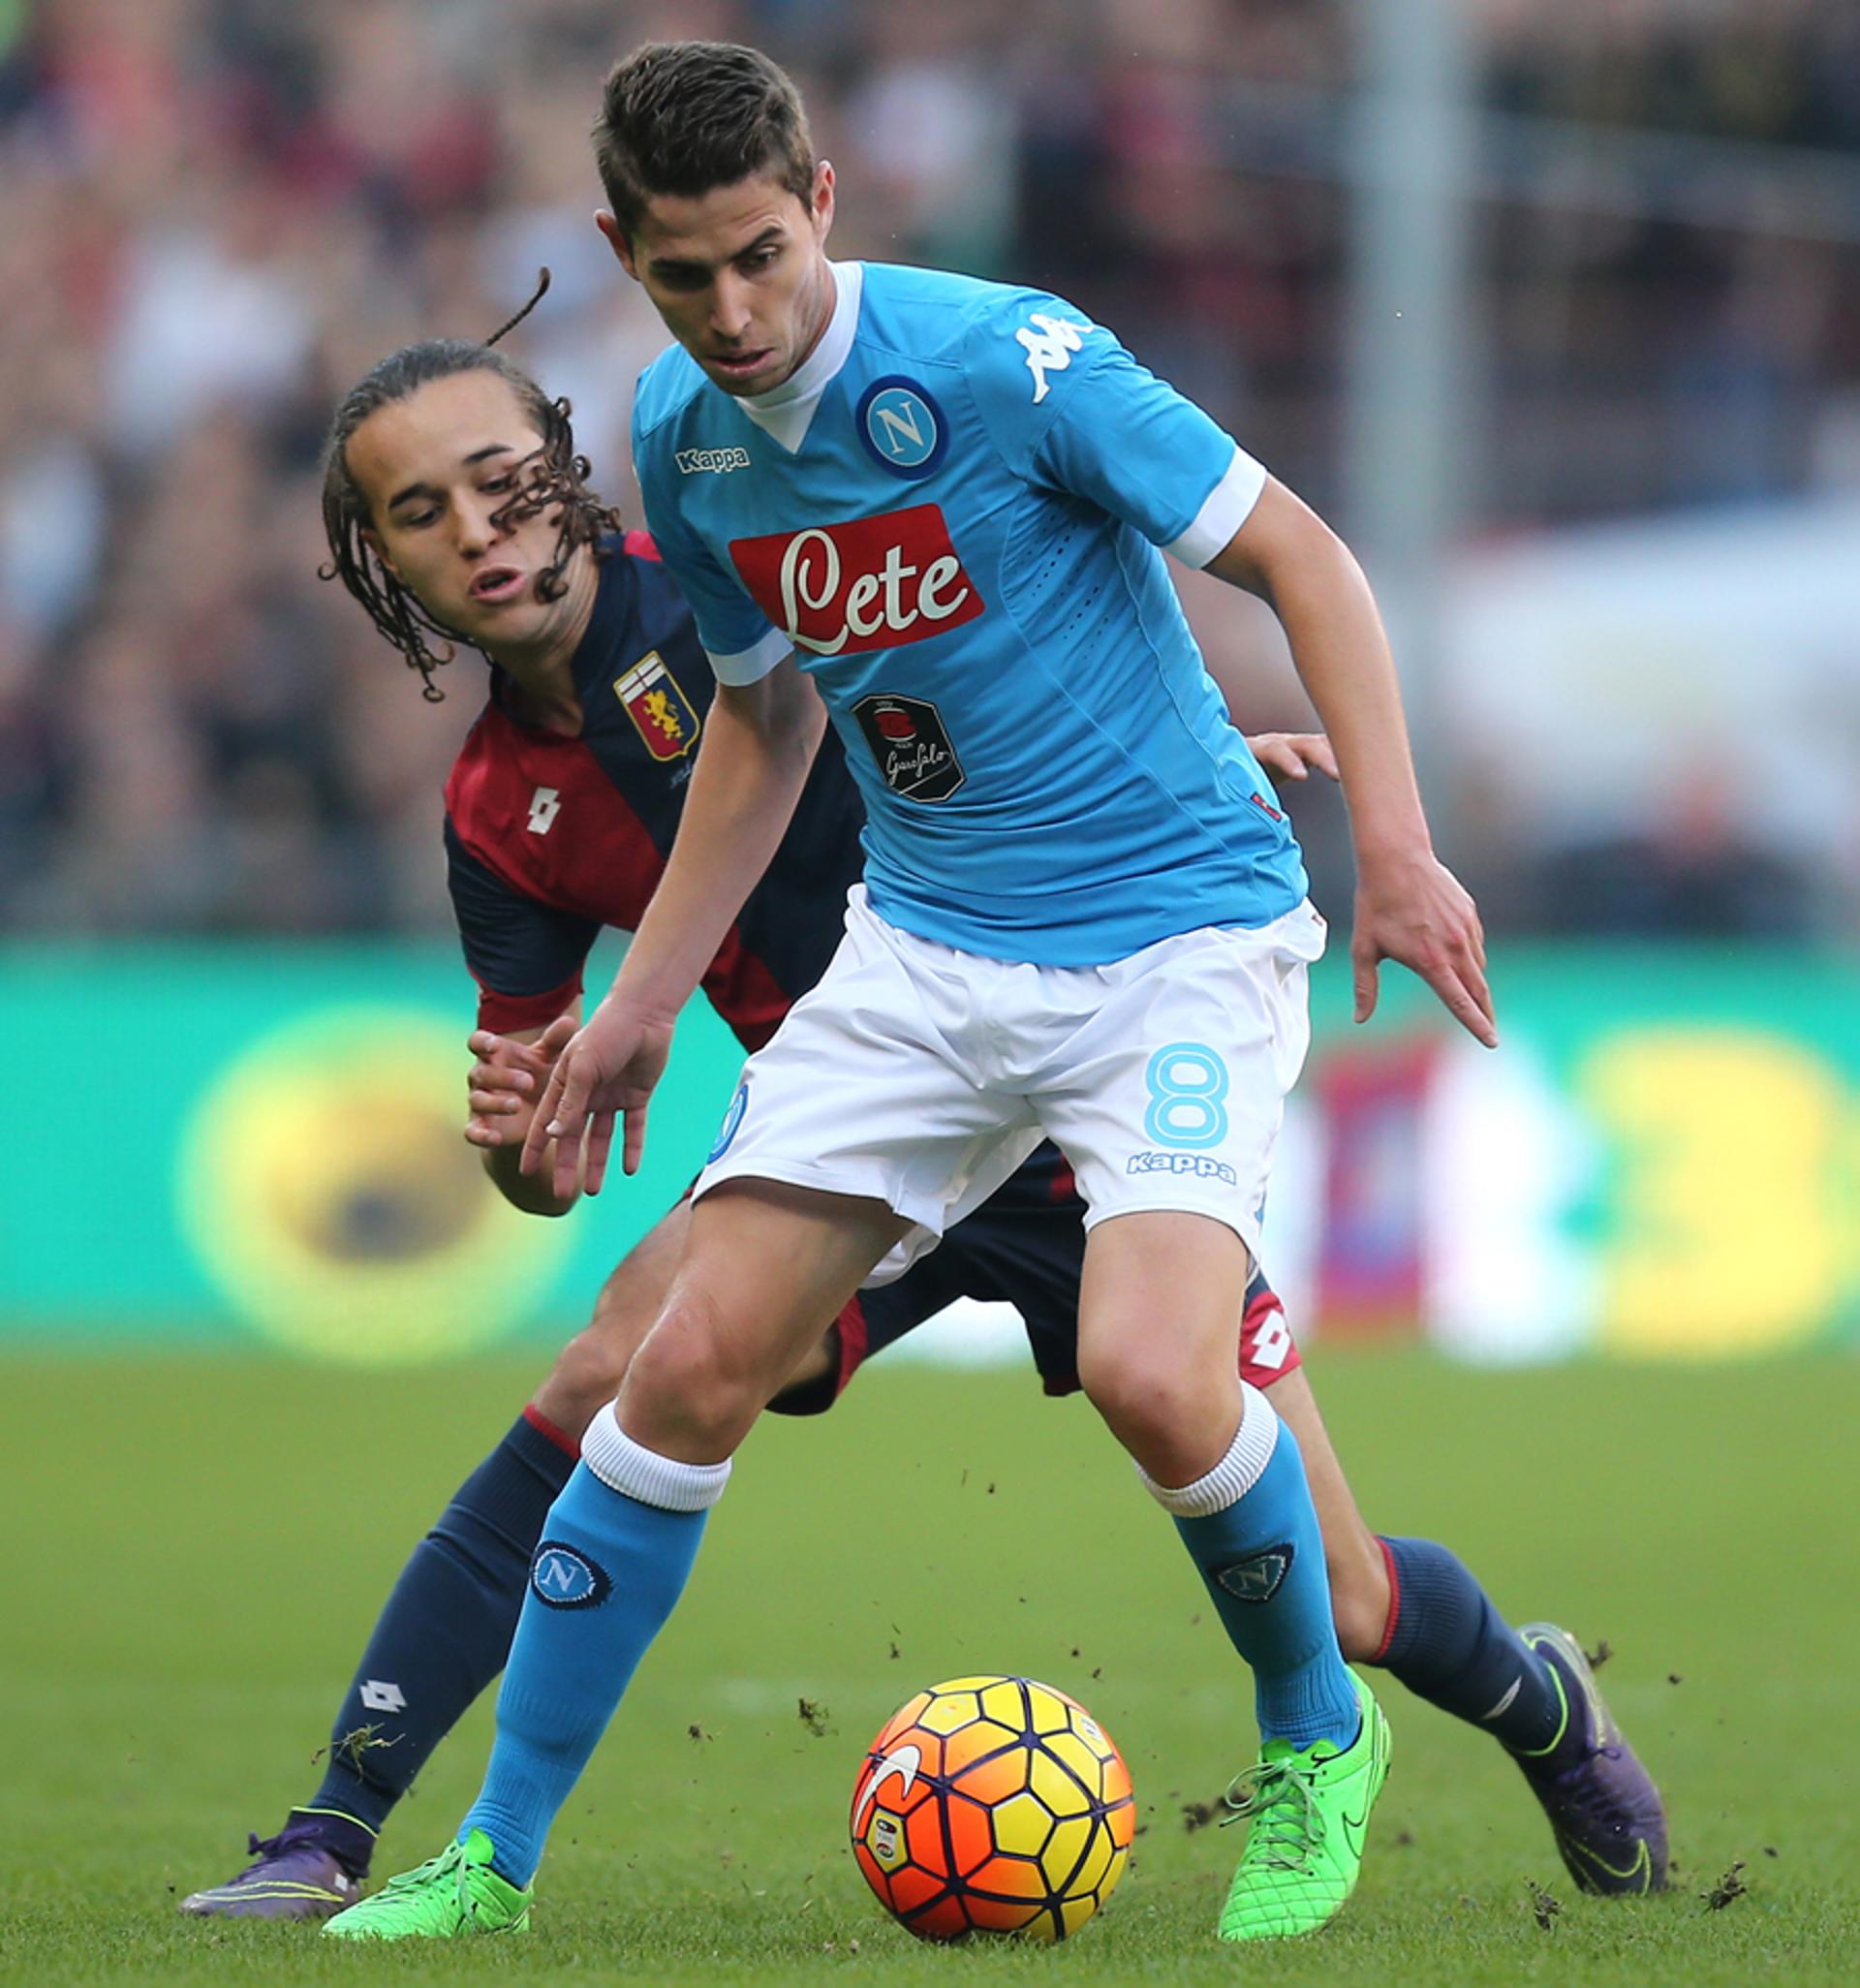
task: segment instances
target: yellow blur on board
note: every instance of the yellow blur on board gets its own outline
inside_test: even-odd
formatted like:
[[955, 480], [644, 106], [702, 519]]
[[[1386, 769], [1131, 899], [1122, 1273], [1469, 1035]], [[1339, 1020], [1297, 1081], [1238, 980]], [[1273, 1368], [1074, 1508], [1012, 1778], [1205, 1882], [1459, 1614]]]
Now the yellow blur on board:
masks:
[[178, 1187], [182, 1229], [213, 1281], [254, 1330], [306, 1355], [367, 1366], [420, 1363], [484, 1345], [519, 1321], [571, 1246], [563, 1225], [521, 1215], [503, 1200], [463, 1137], [465, 1058], [455, 1023], [416, 1008], [343, 1005], [293, 1020], [242, 1048], [206, 1089], [183, 1140]]

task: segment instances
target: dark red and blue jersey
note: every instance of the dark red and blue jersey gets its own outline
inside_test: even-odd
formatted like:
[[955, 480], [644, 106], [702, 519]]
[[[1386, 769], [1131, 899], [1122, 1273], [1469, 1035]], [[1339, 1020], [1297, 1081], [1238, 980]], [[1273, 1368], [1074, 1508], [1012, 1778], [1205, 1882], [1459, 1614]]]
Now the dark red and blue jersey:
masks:
[[[677, 829], [695, 754], [714, 694], [714, 679], [688, 608], [645, 533], [608, 540], [591, 620], [571, 665], [583, 720], [576, 737], [541, 730], [516, 715], [509, 677], [493, 667], [490, 700], [462, 747], [446, 787], [446, 837], [451, 898], [468, 966], [479, 984], [480, 1024], [503, 1033], [542, 1027], [565, 1010], [580, 992], [585, 959], [603, 925], [633, 931], [658, 885]], [[748, 1049], [764, 1044], [794, 999], [819, 981], [842, 935], [846, 894], [861, 874], [863, 811], [838, 745], [830, 736], [822, 744], [789, 830], [701, 983], [713, 1007]]]

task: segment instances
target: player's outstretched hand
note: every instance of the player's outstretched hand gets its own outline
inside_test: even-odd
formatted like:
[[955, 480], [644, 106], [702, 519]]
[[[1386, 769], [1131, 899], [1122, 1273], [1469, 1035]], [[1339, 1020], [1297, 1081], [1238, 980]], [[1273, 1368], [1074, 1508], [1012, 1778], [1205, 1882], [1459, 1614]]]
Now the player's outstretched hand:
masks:
[[569, 1013], [554, 1020], [534, 1042], [523, 1042], [482, 1028], [470, 1035], [467, 1044], [475, 1059], [467, 1077], [470, 1117], [464, 1134], [468, 1141], [483, 1149], [520, 1145], [528, 1129], [528, 1115], [542, 1094], [553, 1064], [577, 1029], [576, 1017]]
[[1304, 781], [1313, 767], [1334, 781], [1340, 780], [1340, 772], [1328, 736], [1322, 733], [1269, 733], [1248, 735], [1247, 743], [1255, 758], [1266, 771], [1276, 776], [1296, 781]]
[[622, 1170], [636, 1172], [643, 1147], [647, 1104], [666, 1063], [673, 1031], [670, 1021], [648, 1017], [608, 995], [555, 1061], [526, 1138], [520, 1167], [525, 1174], [539, 1172], [548, 1141], [554, 1140], [553, 1191], [566, 1199], [579, 1183], [589, 1195], [598, 1193], [604, 1179], [617, 1113], [623, 1122]]
[[1426, 851], [1360, 867], [1351, 946], [1357, 1023], [1368, 1021], [1377, 1004], [1379, 963], [1388, 958], [1406, 966], [1426, 981], [1464, 1028], [1488, 1048], [1499, 1045], [1495, 1010], [1486, 977], [1482, 927], [1472, 899], [1444, 866]]

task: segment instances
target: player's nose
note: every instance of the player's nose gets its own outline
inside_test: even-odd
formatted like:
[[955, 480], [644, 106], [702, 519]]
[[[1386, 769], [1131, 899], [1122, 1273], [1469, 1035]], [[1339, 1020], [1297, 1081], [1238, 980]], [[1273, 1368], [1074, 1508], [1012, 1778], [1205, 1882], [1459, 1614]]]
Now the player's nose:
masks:
[[751, 299], [746, 286], [727, 271], [717, 279], [711, 301], [711, 327], [717, 338], [728, 343], [739, 342], [748, 333], [754, 321]]
[[459, 501], [453, 512], [455, 540], [460, 550], [469, 556], [480, 554], [491, 546], [500, 535], [494, 520], [495, 505], [475, 493]]

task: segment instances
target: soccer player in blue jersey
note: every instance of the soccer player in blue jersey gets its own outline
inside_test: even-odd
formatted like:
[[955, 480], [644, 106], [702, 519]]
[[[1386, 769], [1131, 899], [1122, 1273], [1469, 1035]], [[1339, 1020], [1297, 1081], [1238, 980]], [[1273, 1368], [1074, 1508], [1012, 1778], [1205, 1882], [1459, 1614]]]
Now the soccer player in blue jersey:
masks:
[[[525, 1161], [553, 1140], [556, 1182], [602, 1181], [617, 1114], [631, 1167], [675, 1016], [781, 839], [830, 715], [867, 799], [866, 876], [832, 968], [749, 1066], [703, 1176], [672, 1290], [549, 1519], [511, 1654], [486, 1787], [442, 1856], [329, 1924], [342, 1937], [433, 1936], [521, 1927], [544, 1835], [679, 1591], [734, 1451], [778, 1381], [852, 1289], [910, 1264], [1050, 1134], [1075, 1170], [1090, 1225], [1077, 1328], [1080, 1381], [1177, 1527], [1254, 1681], [1263, 1753], [1241, 1781], [1254, 1826], [1220, 1922], [1226, 1939], [1282, 1938], [1322, 1926], [1349, 1895], [1387, 1755], [1386, 1726], [1340, 1655], [1298, 1444], [1233, 1367], [1233, 1334], [1284, 1094], [1302, 1059], [1304, 969], [1323, 944], [1293, 844], [1254, 761], [1226, 725], [1167, 582], [1159, 546], [1268, 597], [1336, 747], [1356, 833], [1358, 1013], [1368, 1015], [1381, 958], [1414, 967], [1479, 1041], [1496, 1041], [1476, 914], [1429, 848], [1385, 645], [1363, 578], [1336, 538], [1216, 427], [1059, 299], [924, 272], [829, 264], [832, 171], [813, 160], [792, 86], [753, 50], [677, 44], [643, 49], [610, 77], [600, 138], [611, 242], [680, 341], [641, 381], [635, 448], [654, 535], [688, 597], [719, 685], [667, 874], [608, 997], [556, 1063]], [[1548, 1720], [1546, 1753], [1594, 1730], [1574, 1671], [1510, 1638], [1524, 1654], [1494, 1719], [1523, 1699]]]
[[[632, 932], [662, 875], [713, 690], [691, 614], [644, 532], [626, 532], [584, 482], [566, 412], [503, 354], [468, 340], [429, 340], [388, 355], [344, 399], [331, 425], [325, 505], [331, 567], [434, 693], [450, 641], [477, 645], [490, 663], [489, 694], [445, 786], [448, 879], [466, 965], [479, 989], [467, 1132], [501, 1192], [526, 1213], [561, 1216], [576, 1198], [515, 1165], [552, 1060], [578, 1021], [583, 960], [603, 926]], [[358, 1897], [381, 1827], [445, 1735], [503, 1664], [546, 1511], [575, 1466], [580, 1431], [613, 1392], [665, 1294], [690, 1211], [682, 1202], [630, 1254], [514, 1423], [459, 1487], [402, 1570], [337, 1708], [320, 1782], [232, 1879], [187, 1895], [180, 1909], [198, 1916], [324, 1918]], [[936, 1253], [895, 1282], [852, 1296], [770, 1402], [784, 1413], [827, 1408], [864, 1361], [960, 1296], [1013, 1303], [1024, 1319], [1037, 1367], [1049, 1394], [1075, 1390], [1074, 1315], [1083, 1255], [1082, 1206], [1060, 1155], [1044, 1146]], [[747, 1050], [764, 1044], [792, 1002], [821, 978], [842, 935], [845, 894], [858, 875], [863, 809], [841, 754], [822, 751], [780, 848], [702, 978], [705, 997]], [[1292, 1382], [1300, 1362], [1275, 1293], [1256, 1276], [1240, 1327], [1240, 1371], [1261, 1388]], [[1284, 774], [1326, 763], [1322, 740], [1273, 736], [1258, 744]], [[1364, 1585], [1359, 1522], [1340, 1580], [1347, 1601]]]

